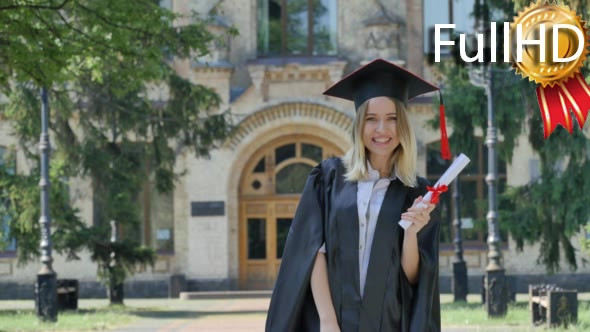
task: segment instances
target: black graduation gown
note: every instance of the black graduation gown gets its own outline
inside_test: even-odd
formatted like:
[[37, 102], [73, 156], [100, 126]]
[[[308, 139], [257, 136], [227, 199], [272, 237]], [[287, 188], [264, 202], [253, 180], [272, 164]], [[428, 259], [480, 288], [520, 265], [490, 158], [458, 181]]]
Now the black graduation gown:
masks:
[[319, 319], [310, 286], [310, 277], [317, 253], [322, 243], [326, 243], [329, 285], [337, 319], [342, 332], [357, 331], [404, 331], [421, 332], [440, 331], [440, 309], [438, 283], [438, 247], [440, 226], [438, 208], [433, 211], [430, 222], [417, 234], [420, 258], [419, 275], [416, 286], [409, 283], [401, 266], [401, 253], [404, 231], [397, 223], [401, 214], [411, 206], [415, 198], [426, 193], [426, 179], [418, 178], [419, 186], [415, 188], [406, 187], [399, 179], [390, 182], [378, 218], [368, 267], [364, 297], [360, 296], [358, 256], [358, 237], [357, 182], [344, 182], [345, 169], [340, 158], [330, 158], [320, 163], [309, 174], [289, 232], [279, 272], [270, 303], [266, 324], [266, 331], [319, 331]]

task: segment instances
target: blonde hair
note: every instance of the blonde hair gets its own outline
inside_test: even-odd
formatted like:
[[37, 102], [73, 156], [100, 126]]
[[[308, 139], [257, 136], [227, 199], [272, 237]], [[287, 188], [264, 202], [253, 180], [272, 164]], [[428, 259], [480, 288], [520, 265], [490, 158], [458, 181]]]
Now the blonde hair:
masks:
[[[397, 99], [387, 97], [395, 103], [397, 113], [396, 130], [400, 143], [393, 152], [391, 158], [393, 167], [391, 171], [408, 187], [417, 187], [416, 172], [416, 166], [417, 152], [415, 135], [408, 120], [405, 105]], [[357, 110], [352, 133], [352, 148], [344, 155], [342, 159], [347, 171], [344, 175], [347, 181], [358, 181], [368, 178], [367, 159], [367, 152], [362, 140], [362, 133], [365, 122], [365, 115], [368, 108], [369, 100], [366, 100]]]

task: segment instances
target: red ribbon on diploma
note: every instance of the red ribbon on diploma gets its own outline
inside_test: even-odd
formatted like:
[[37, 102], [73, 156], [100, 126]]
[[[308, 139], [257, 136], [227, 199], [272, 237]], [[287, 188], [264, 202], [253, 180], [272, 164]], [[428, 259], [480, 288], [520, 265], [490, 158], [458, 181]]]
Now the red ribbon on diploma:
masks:
[[431, 203], [436, 204], [439, 202], [439, 197], [442, 193], [447, 191], [448, 189], [449, 188], [445, 185], [440, 185], [436, 187], [433, 187], [427, 186], [427, 190], [431, 192], [432, 192], [432, 196], [430, 200]]
[[587, 118], [590, 107], [590, 88], [583, 77], [580, 73], [576, 73], [574, 77], [564, 82], [558, 82], [552, 87], [543, 87], [539, 85], [536, 90], [542, 118], [544, 123], [544, 139], [548, 138], [552, 132], [556, 129], [557, 125], [561, 125], [568, 130], [571, 135], [573, 132], [573, 122], [569, 110], [573, 110], [580, 128], [582, 129]]

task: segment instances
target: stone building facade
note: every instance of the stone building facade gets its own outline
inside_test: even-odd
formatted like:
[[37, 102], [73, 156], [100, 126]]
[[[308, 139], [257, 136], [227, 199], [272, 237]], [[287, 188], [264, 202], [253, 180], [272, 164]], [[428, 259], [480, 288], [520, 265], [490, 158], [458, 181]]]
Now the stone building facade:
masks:
[[[191, 154], [180, 155], [175, 168], [186, 173], [171, 195], [160, 195], [151, 190], [143, 196], [144, 212], [143, 241], [159, 250], [155, 267], [140, 271], [127, 282], [127, 295], [166, 296], [169, 278], [174, 275], [184, 275], [187, 290], [270, 289], [276, 276], [285, 240], [307, 173], [322, 159], [341, 155], [349, 148], [354, 110], [351, 103], [323, 96], [322, 91], [359, 66], [377, 57], [388, 59], [436, 83], [424, 56], [423, 0], [198, 0], [170, 0], [162, 2], [179, 12], [196, 11], [202, 13], [217, 12], [217, 19], [210, 28], [222, 34], [230, 25], [238, 29], [239, 35], [213, 45], [213, 53], [206, 58], [174, 60], [175, 69], [183, 76], [197, 83], [213, 87], [222, 98], [222, 110], [230, 108], [237, 118], [237, 131], [206, 159], [197, 159]], [[486, 216], [475, 212], [476, 203], [485, 199], [486, 152], [482, 132], [475, 132], [482, 144], [464, 178], [464, 248], [472, 292], [479, 292], [481, 276], [485, 273], [487, 247], [481, 222]], [[417, 137], [419, 174], [436, 180], [442, 167], [437, 148], [439, 133], [425, 125], [435, 114], [431, 95], [411, 101], [409, 116]], [[524, 252], [517, 252], [510, 238], [505, 239], [503, 250], [504, 264], [518, 291], [524, 291], [527, 282], [543, 278], [544, 268], [536, 263], [538, 246], [526, 246]], [[30, 297], [38, 265], [17, 266], [13, 253], [9, 250], [0, 254], [0, 286], [11, 290], [0, 297]], [[511, 163], [499, 166], [502, 185], [520, 185], [534, 178], [539, 164], [528, 143], [525, 133], [519, 140]], [[54, 266], [59, 278], [76, 278], [82, 281], [82, 296], [99, 296], [105, 292], [96, 284], [96, 267], [85, 253], [80, 261], [67, 262], [63, 257], [55, 257]], [[441, 290], [449, 292], [453, 253], [451, 217], [443, 219], [440, 259]], [[76, 179], [72, 184], [73, 197], [83, 219], [91, 222], [93, 214], [92, 192], [86, 179]], [[575, 282], [589, 276], [590, 269], [579, 263], [581, 269], [552, 277], [563, 282]], [[0, 121], [0, 144], [4, 150], [16, 144], [8, 123]], [[154, 99], [166, 100], [166, 87], [154, 87], [151, 93]], [[22, 155], [17, 154], [17, 171], [25, 171], [28, 167]], [[453, 215], [448, 193], [443, 209], [446, 216]]]

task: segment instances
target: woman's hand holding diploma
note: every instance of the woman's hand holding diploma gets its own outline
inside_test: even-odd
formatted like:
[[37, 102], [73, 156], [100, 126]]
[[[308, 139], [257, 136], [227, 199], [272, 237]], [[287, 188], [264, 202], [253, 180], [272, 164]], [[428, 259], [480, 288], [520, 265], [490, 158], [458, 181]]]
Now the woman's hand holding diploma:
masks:
[[[454, 161], [441, 177], [434, 187], [427, 187], [428, 191], [422, 200], [421, 196], [421, 201], [415, 206], [418, 208], [425, 208], [429, 206], [429, 204], [435, 205], [438, 201], [438, 196], [443, 192], [447, 190], [447, 187], [467, 165], [471, 161], [468, 157], [461, 153]], [[413, 224], [413, 221], [405, 219], [402, 213], [402, 219], [399, 223], [400, 226], [406, 230]]]
[[436, 205], [424, 200], [422, 196], [418, 196], [415, 200], [412, 207], [411, 207], [405, 212], [401, 215], [402, 219], [410, 222], [413, 224], [406, 231], [412, 231], [417, 234], [423, 227], [427, 225], [430, 219], [430, 213], [435, 209]]

